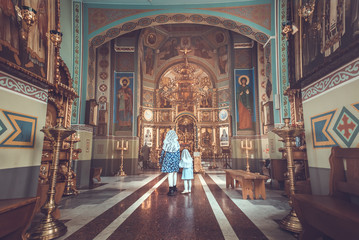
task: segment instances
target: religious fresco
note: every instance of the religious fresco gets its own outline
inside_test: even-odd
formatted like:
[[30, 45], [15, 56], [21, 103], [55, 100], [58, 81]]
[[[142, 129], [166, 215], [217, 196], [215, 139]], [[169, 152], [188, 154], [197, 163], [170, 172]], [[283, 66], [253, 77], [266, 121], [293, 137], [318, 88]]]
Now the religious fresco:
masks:
[[227, 126], [222, 126], [224, 127], [220, 127], [219, 132], [220, 130], [220, 145], [221, 147], [228, 146], [229, 146], [229, 127]]
[[255, 23], [270, 30], [271, 28], [271, 4], [260, 4], [256, 5], [242, 6], [233, 7], [235, 6], [230, 7], [214, 8], [206, 8], [205, 10], [215, 11], [227, 13], [241, 18], [246, 19]]
[[133, 87], [134, 75], [133, 73], [115, 72], [114, 79], [114, 105], [113, 110], [114, 118], [114, 128], [115, 132], [118, 131], [131, 131], [133, 122]]
[[144, 127], [144, 145], [147, 145], [148, 147], [152, 147], [153, 142], [152, 138], [153, 140], [153, 128], [149, 127]]
[[[209, 64], [213, 65], [218, 65], [221, 71], [221, 75], [227, 73], [228, 51], [227, 39], [227, 35], [222, 31], [217, 30], [216, 32], [210, 31], [211, 35], [203, 30], [197, 30], [197, 32], [203, 32], [204, 35], [200, 36], [196, 36], [190, 37], [185, 35], [180, 37], [169, 37], [168, 39], [161, 43], [161, 47], [159, 47], [158, 54], [158, 58], [157, 67], [167, 62], [166, 61], [178, 56], [181, 56], [186, 49], [186, 55], [189, 56], [194, 57], [201, 61], [206, 60]], [[161, 26], [165, 31], [170, 31], [166, 34], [171, 35], [172, 28], [176, 29], [181, 27], [181, 31], [186, 32], [189, 34], [195, 29], [195, 27], [182, 25], [177, 26], [173, 25], [173, 27], [167, 27], [165, 28]], [[144, 60], [147, 70], [147, 65], [152, 65], [151, 58], [147, 59], [145, 55]], [[144, 51], [146, 56], [148, 50], [148, 56], [151, 56], [151, 52], [148, 48], [144, 47]], [[149, 40], [145, 40], [145, 45], [149, 45], [146, 42]], [[218, 36], [217, 38], [214, 36]]]
[[48, 35], [51, 29], [56, 29], [50, 24], [54, 24], [54, 20], [51, 20], [49, 13], [54, 11], [54, 2], [45, 0], [34, 0], [27, 2], [28, 6], [36, 11], [36, 16], [37, 20], [31, 25], [27, 25], [24, 19], [21, 18], [22, 14], [19, 1], [7, 0], [1, 0], [0, 9], [0, 61], [27, 74], [42, 80], [46, 80], [48, 67], [47, 61], [49, 52], [49, 45]]
[[[355, 0], [333, 0], [331, 1], [319, 0], [315, 1], [313, 14], [305, 20], [299, 17], [297, 11], [295, 11], [294, 23], [298, 27], [301, 20], [302, 27], [302, 35], [291, 41], [296, 48], [302, 48], [302, 54], [301, 59], [297, 60], [301, 63], [302, 69], [296, 69], [295, 77], [296, 81], [305, 79], [304, 85], [307, 85], [321, 77], [329, 73], [339, 67], [343, 64], [355, 59], [358, 55], [359, 43], [359, 2]], [[299, 8], [298, 3], [292, 3], [295, 9]], [[294, 58], [294, 52], [291, 52], [292, 58]], [[309, 77], [314, 74], [316, 77]]]
[[235, 105], [237, 121], [237, 130], [250, 130], [254, 128], [255, 116], [255, 103], [254, 80], [254, 69], [236, 69], [234, 74], [235, 80], [234, 82], [235, 86]]

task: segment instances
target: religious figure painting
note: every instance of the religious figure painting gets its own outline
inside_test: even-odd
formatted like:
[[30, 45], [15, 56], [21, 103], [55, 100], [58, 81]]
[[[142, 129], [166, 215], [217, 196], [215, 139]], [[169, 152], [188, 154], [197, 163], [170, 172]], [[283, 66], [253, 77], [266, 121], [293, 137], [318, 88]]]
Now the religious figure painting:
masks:
[[228, 54], [227, 45], [225, 45], [218, 48], [218, 66], [221, 74], [226, 74], [227, 70]]
[[236, 96], [236, 106], [237, 126], [237, 130], [249, 130], [253, 129], [254, 124], [255, 120], [254, 116], [255, 116], [254, 80], [254, 76], [253, 69], [236, 69], [235, 72], [235, 79], [234, 84], [235, 82]]
[[202, 128], [201, 135], [202, 145], [205, 146], [211, 146], [212, 142], [212, 129], [208, 128]]
[[145, 47], [145, 53], [144, 57], [146, 69], [146, 74], [151, 75], [153, 74], [154, 62], [155, 57], [153, 49], [149, 47]]
[[[50, 79], [46, 79], [47, 73], [47, 60], [49, 53], [48, 39], [47, 35], [51, 29], [56, 29], [50, 24], [55, 22], [50, 19], [56, 17], [52, 14], [55, 10], [54, 1], [40, 0], [28, 0], [23, 3], [18, 0], [0, 0], [0, 61], [12, 66], [17, 65], [16, 69], [20, 69], [21, 71], [32, 75], [34, 75], [43, 80], [53, 81]], [[29, 28], [21, 17], [21, 8], [23, 4], [36, 11], [36, 21]]]
[[171, 58], [179, 55], [179, 54], [178, 50], [179, 46], [177, 38], [172, 38], [168, 40], [160, 50], [160, 59], [163, 60], [167, 60]]
[[229, 141], [228, 130], [228, 126], [223, 126], [225, 127], [220, 127], [220, 144], [221, 148], [223, 146], [229, 146]]
[[144, 145], [146, 145], [150, 147], [152, 147], [152, 143], [153, 129], [150, 127], [144, 127]]
[[[292, 38], [296, 47], [302, 49], [302, 55], [300, 60], [302, 64], [302, 69], [297, 69], [294, 79], [298, 80], [305, 79], [314, 74], [319, 74], [322, 76], [329, 73], [345, 63], [355, 59], [358, 55], [353, 53], [359, 51], [359, 1], [355, 0], [316, 0], [313, 14], [306, 20], [298, 16], [297, 11], [294, 20], [294, 24], [298, 26], [302, 25], [302, 35]], [[318, 76], [313, 76], [311, 80], [306, 82], [303, 86], [309, 84], [313, 81], [317, 80]], [[300, 7], [299, 2], [295, 1], [292, 3], [295, 10]], [[291, 54], [293, 58], [296, 53], [293, 52]], [[353, 54], [344, 54], [349, 51]], [[295, 63], [299, 66], [301, 63]]]
[[134, 73], [119, 72], [115, 72], [115, 82], [114, 87], [115, 85], [114, 102], [114, 123], [115, 131], [132, 131], [133, 115], [133, 85]]

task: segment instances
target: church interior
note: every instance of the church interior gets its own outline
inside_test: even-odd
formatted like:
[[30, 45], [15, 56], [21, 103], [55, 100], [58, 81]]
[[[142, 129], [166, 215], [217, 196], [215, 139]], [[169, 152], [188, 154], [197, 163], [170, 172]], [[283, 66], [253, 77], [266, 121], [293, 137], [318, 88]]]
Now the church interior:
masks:
[[[305, 239], [359, 239], [359, 28], [359, 0], [187, 0], [176, 2], [161, 0], [0, 0], [0, 239], [271, 239], [276, 240]], [[160, 159], [166, 135], [171, 129], [177, 133], [180, 152], [187, 148], [193, 160], [192, 190], [183, 194], [183, 168], [179, 170], [172, 194], [167, 193], [171, 187], [167, 173], [162, 171]]]

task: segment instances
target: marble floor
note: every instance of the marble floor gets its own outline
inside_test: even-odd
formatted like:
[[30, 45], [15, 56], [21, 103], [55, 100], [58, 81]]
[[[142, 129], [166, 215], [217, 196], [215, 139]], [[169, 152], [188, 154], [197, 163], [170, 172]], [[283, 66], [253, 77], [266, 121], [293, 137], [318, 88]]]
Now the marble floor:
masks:
[[101, 183], [95, 189], [80, 190], [80, 194], [76, 196], [63, 197], [59, 206], [61, 213], [60, 220], [64, 222], [68, 229], [66, 234], [58, 239], [94, 239], [98, 240], [109, 239], [240, 239], [264, 239], [287, 240], [296, 239], [292, 234], [279, 228], [277, 222], [289, 213], [288, 199], [282, 196], [283, 191], [272, 189], [270, 183], [266, 184], [267, 200], [242, 200], [241, 189], [226, 189], [225, 182], [225, 175], [223, 171], [208, 171], [204, 174], [195, 174], [191, 194], [180, 194], [183, 189], [183, 182], [178, 174], [177, 188], [179, 192], [174, 196], [167, 196], [168, 188], [167, 175], [153, 170], [136, 175], [121, 177], [102, 177]]

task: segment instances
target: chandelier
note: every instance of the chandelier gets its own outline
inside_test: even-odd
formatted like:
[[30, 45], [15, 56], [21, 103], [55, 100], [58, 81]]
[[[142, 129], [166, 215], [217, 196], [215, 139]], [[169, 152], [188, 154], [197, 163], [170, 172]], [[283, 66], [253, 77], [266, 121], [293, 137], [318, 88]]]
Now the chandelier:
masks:
[[181, 50], [184, 54], [184, 63], [175, 65], [166, 72], [162, 78], [159, 87], [160, 95], [172, 104], [176, 105], [180, 104], [185, 107], [191, 105], [198, 104], [203, 98], [208, 97], [212, 90], [212, 85], [210, 80], [207, 74], [201, 68], [194, 64], [188, 62], [187, 55], [191, 50], [184, 49], [186, 50]]
[[299, 7], [298, 11], [298, 15], [303, 18], [304, 18], [305, 21], [309, 21], [308, 20], [312, 15], [314, 13], [315, 7], [315, 0], [311, 0], [311, 1], [306, 3], [303, 5]]

